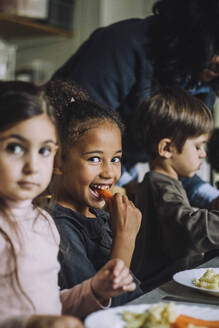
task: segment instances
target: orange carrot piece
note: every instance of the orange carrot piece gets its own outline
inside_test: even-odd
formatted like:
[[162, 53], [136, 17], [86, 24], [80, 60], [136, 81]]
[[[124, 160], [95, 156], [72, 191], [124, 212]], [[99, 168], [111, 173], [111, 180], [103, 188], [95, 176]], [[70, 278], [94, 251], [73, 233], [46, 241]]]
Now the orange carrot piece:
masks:
[[111, 199], [113, 198], [113, 194], [107, 189], [96, 189], [96, 190], [102, 198], [106, 200], [107, 199]]
[[219, 321], [212, 321], [199, 319], [191, 317], [184, 315], [179, 315], [176, 320], [171, 326], [173, 327], [171, 328], [185, 328], [189, 325], [187, 324], [192, 324], [196, 326], [203, 326], [211, 328], [219, 328]]
[[180, 321], [176, 319], [177, 320], [173, 323], [171, 323], [171, 328], [187, 328], [188, 326], [188, 324]]

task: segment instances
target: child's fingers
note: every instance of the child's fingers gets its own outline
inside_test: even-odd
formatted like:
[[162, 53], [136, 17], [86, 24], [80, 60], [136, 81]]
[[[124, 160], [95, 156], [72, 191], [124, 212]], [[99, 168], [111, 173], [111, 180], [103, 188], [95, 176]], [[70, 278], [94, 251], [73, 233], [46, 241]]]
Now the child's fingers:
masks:
[[106, 273], [111, 276], [113, 286], [116, 288], [120, 288], [118, 287], [125, 285], [123, 284], [128, 284], [132, 282], [134, 280], [129, 272], [129, 268], [125, 266], [124, 262], [120, 259], [112, 259], [106, 263], [104, 267], [105, 274], [106, 276]]
[[106, 200], [106, 202], [110, 211], [111, 215], [115, 210], [117, 214], [120, 213], [120, 215], [125, 213], [126, 208], [130, 207], [135, 207], [133, 203], [130, 201], [129, 200], [127, 196], [119, 193], [117, 193], [113, 196], [115, 197], [111, 200]]
[[122, 204], [128, 206], [126, 207], [131, 206], [132, 208], [136, 208], [133, 202], [130, 200], [129, 199], [127, 196], [128, 195], [116, 194], [115, 199], [115, 201], [120, 202]]
[[115, 198], [123, 204], [128, 204], [130, 202], [127, 196], [125, 195], [120, 194], [116, 194], [116, 197]]
[[[126, 208], [128, 203], [128, 199], [126, 195], [123, 195], [119, 193], [116, 193], [114, 196], [113, 200], [109, 201], [107, 201], [107, 204], [109, 208], [111, 215], [115, 215], [111, 213], [116, 213], [113, 211], [116, 211], [117, 215], [119, 212], [121, 216], [121, 212], [122, 214], [125, 208]], [[111, 218], [112, 220], [112, 217]]]
[[125, 195], [121, 195], [121, 199], [123, 203], [127, 203], [128, 201], [128, 197]]
[[114, 266], [112, 266], [112, 272], [111, 270], [113, 278], [116, 279], [118, 277], [123, 278], [123, 276], [127, 273], [125, 272], [129, 272], [129, 270], [126, 266], [123, 260], [119, 259], [113, 259]]
[[114, 194], [119, 193], [124, 195], [125, 193], [126, 195], [126, 191], [125, 188], [115, 185], [114, 184], [111, 188], [111, 192]]
[[129, 274], [125, 276], [122, 278], [123, 277], [119, 277], [119, 279], [117, 279], [113, 280], [113, 287], [117, 288], [120, 287], [125, 286], [123, 285], [128, 285], [133, 282], [133, 277]]
[[129, 269], [126, 267], [124, 267], [120, 272], [118, 276], [113, 277], [113, 285], [115, 288], [125, 285], [123, 284], [128, 284], [132, 282], [133, 280], [133, 278], [129, 272]]
[[121, 198], [122, 195], [118, 193], [117, 193], [111, 198], [106, 198], [104, 199], [110, 213], [114, 211], [112, 210], [118, 210], [118, 208], [122, 205], [118, 205], [122, 203]]
[[127, 197], [127, 196], [120, 193], [116, 193], [115, 192], [114, 197], [115, 202], [119, 203], [117, 202], [123, 202], [125, 197], [126, 199]]
[[105, 204], [106, 204], [109, 211], [113, 210], [112, 209], [113, 203], [113, 199], [105, 199]]
[[133, 207], [133, 208], [137, 208], [136, 207], [132, 201], [130, 199], [129, 201], [129, 205]]
[[123, 272], [125, 266], [124, 262], [120, 259], [111, 259], [106, 263], [102, 269], [104, 272], [105, 277], [106, 275], [111, 276], [112, 282], [115, 279], [120, 279], [117, 277], [120, 277], [121, 273], [122, 272]]
[[132, 291], [134, 291], [136, 288], [136, 284], [133, 280], [131, 283], [122, 287], [122, 290], [127, 292]]
[[132, 282], [126, 285], [124, 285], [120, 287], [114, 288], [114, 296], [117, 295], [125, 293], [123, 292], [127, 292], [134, 291], [136, 288], [136, 284], [133, 280]]

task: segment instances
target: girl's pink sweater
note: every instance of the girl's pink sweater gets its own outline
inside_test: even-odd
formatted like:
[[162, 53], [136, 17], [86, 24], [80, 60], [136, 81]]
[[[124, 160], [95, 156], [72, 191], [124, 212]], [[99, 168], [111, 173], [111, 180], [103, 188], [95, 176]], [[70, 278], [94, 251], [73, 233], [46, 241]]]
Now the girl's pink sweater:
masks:
[[11, 220], [16, 226], [17, 231], [16, 233], [7, 219], [0, 215], [0, 227], [8, 236], [13, 243], [16, 256], [18, 278], [21, 288], [19, 286], [14, 274], [10, 274], [15, 269], [15, 263], [13, 260], [11, 247], [4, 235], [0, 233], [0, 321], [0, 328], [17, 327], [23, 327], [31, 314], [52, 314], [56, 315], [65, 314], [71, 314], [79, 317], [83, 317], [92, 312], [99, 309], [100, 307], [91, 289], [90, 279], [68, 290], [60, 291], [58, 285], [58, 274], [60, 267], [59, 263], [57, 259], [60, 241], [58, 232], [53, 220], [47, 212], [39, 208], [34, 208], [31, 201], [23, 201], [18, 203], [8, 202]]

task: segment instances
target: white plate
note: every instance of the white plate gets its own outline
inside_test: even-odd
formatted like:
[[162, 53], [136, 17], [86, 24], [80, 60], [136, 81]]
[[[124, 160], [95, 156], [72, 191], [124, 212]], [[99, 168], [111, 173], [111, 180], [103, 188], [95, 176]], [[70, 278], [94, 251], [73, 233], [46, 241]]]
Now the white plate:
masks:
[[205, 288], [198, 287], [193, 284], [192, 281], [194, 278], [198, 278], [198, 279], [209, 269], [213, 269], [216, 274], [218, 274], [219, 272], [219, 268], [201, 268], [199, 269], [185, 270], [174, 274], [173, 279], [178, 283], [185, 286], [193, 288], [202, 292], [216, 296], [219, 296], [219, 290], [213, 290]]
[[[151, 306], [151, 304], [141, 304], [137, 305], [130, 305], [117, 307], [106, 310], [101, 310], [91, 314], [85, 320], [85, 327], [88, 328], [125, 328], [125, 323], [121, 317], [121, 313], [127, 310], [137, 313], [141, 313]], [[191, 316], [198, 319], [209, 320], [219, 320], [219, 311], [215, 307], [215, 309], [207, 307], [203, 307], [188, 305], [184, 305], [176, 305], [177, 313]]]

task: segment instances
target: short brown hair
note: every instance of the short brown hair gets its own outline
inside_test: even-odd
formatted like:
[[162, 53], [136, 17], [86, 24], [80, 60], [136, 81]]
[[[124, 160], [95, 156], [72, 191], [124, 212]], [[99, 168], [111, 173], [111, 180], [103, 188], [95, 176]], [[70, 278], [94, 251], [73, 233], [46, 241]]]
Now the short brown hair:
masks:
[[164, 138], [170, 138], [174, 143], [180, 153], [187, 139], [209, 133], [213, 130], [213, 120], [211, 112], [201, 100], [191, 95], [186, 91], [178, 87], [165, 87], [156, 91], [147, 99], [141, 103], [137, 109], [135, 122], [134, 124], [136, 137], [139, 144], [147, 153], [151, 158], [155, 158], [157, 155], [157, 146], [160, 140]]

